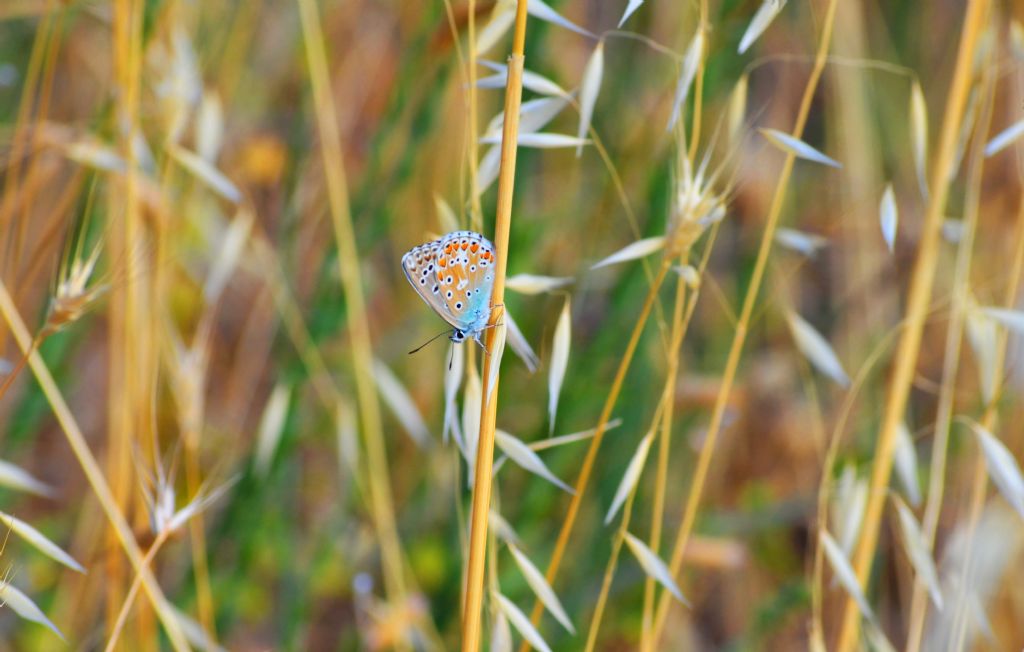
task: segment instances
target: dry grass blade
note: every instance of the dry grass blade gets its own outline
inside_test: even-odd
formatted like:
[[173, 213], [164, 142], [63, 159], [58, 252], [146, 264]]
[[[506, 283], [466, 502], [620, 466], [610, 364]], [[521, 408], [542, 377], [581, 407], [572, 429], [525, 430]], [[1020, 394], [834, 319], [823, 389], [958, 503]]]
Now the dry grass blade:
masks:
[[635, 487], [642, 473], [653, 439], [653, 432], [649, 432], [641, 441], [629, 463], [617, 489], [604, 521], [605, 526], [610, 523], [619, 509], [624, 503]]
[[[522, 74], [522, 87], [542, 95], [553, 96], [568, 98], [570, 94], [553, 81], [537, 73], [525, 70]], [[481, 59], [477, 62], [497, 72], [494, 75], [478, 80], [477, 86], [481, 88], [494, 89], [502, 89], [506, 87], [508, 69], [506, 65]]]
[[488, 515], [489, 526], [493, 529], [496, 535], [503, 541], [510, 544], [520, 545], [521, 541], [514, 529], [508, 521], [496, 511], [492, 509]]
[[348, 469], [354, 478], [360, 467], [360, 457], [358, 441], [358, 430], [355, 406], [344, 402], [339, 402], [335, 409], [336, 442], [339, 456], [339, 467]]
[[419, 448], [429, 447], [431, 443], [430, 433], [422, 416], [412, 398], [398, 379], [382, 361], [374, 359], [373, 367], [374, 379], [377, 385], [380, 396]]
[[558, 320], [553, 337], [551, 362], [548, 381], [549, 399], [548, 404], [549, 426], [549, 432], [553, 432], [556, 416], [559, 397], [567, 369], [571, 340], [571, 323], [570, 300], [567, 296]]
[[526, 616], [516, 605], [499, 593], [495, 593], [495, 598], [501, 611], [508, 619], [515, 628], [533, 648], [542, 652], [551, 652], [551, 650], [538, 631]]
[[785, 6], [787, 0], [764, 0], [758, 9], [741, 39], [738, 49], [738, 54], [744, 54], [751, 45], [756, 41]]
[[985, 156], [990, 157], [998, 153], [1012, 144], [1024, 134], [1024, 119], [1021, 119], [1005, 129], [989, 141], [984, 150]]
[[939, 610], [943, 610], [943, 600], [936, 566], [916, 518], [908, 506], [897, 497], [893, 497], [896, 506], [905, 550], [918, 578], [927, 588], [935, 605]]
[[496, 145], [489, 148], [482, 157], [476, 171], [478, 182], [478, 193], [482, 193], [488, 189], [498, 177], [500, 160], [500, 146]]
[[894, 469], [904, 489], [907, 499], [912, 506], [918, 506], [921, 501], [921, 495], [917, 470], [918, 463], [916, 449], [910, 433], [906, 425], [901, 423], [897, 431], [897, 439], [894, 454]]
[[539, 361], [538, 357], [522, 333], [507, 307], [503, 309], [503, 319], [506, 323], [508, 344], [512, 347], [513, 351], [523, 362], [531, 373], [535, 372], [538, 366]]
[[509, 544], [509, 549], [528, 584], [538, 598], [561, 625], [572, 634], [576, 633], [571, 621], [557, 596], [540, 571], [529, 559], [526, 555], [513, 544]]
[[[604, 67], [604, 41], [600, 41], [591, 56], [585, 68], [580, 88], [580, 117], [577, 135], [577, 139], [583, 140], [590, 129], [593, 113], [603, 77]], [[582, 152], [582, 144], [576, 149], [576, 157], [580, 156]]]
[[[538, 131], [549, 123], [568, 106], [568, 97], [555, 96], [557, 97], [541, 97], [522, 103], [520, 110], [520, 116], [519, 133], [532, 133]], [[485, 137], [500, 136], [504, 126], [504, 110], [491, 120], [484, 132]]]
[[837, 543], [826, 531], [821, 530], [819, 540], [838, 580], [850, 596], [856, 603], [862, 614], [867, 620], [874, 620], [874, 615], [857, 579], [856, 575], [846, 555]]
[[282, 435], [288, 411], [288, 406], [290, 399], [290, 389], [282, 384], [277, 384], [273, 390], [263, 411], [258, 429], [257, 443], [254, 461], [254, 469], [259, 476], [265, 477], [268, 472]]
[[966, 421], [976, 435], [983, 452], [990, 477], [1008, 503], [1024, 518], [1024, 477], [1018, 464], [1010, 451], [993, 434], [976, 422], [970, 420]]
[[489, 368], [489, 372], [486, 381], [486, 400], [489, 402], [493, 400], [495, 391], [498, 384], [498, 375], [502, 360], [505, 348], [507, 330], [504, 323], [500, 323], [494, 327], [494, 336], [490, 343], [490, 349], [489, 354], [491, 358]]
[[515, 2], [497, 2], [490, 21], [478, 32], [475, 49], [477, 55], [482, 55], [491, 50], [513, 25], [515, 18]]
[[513, 648], [513, 644], [510, 625], [507, 618], [503, 612], [499, 610], [495, 616], [492, 628], [490, 647], [490, 652], [512, 652]]
[[200, 623], [175, 607], [172, 607], [172, 611], [177, 619], [182, 630], [191, 645], [204, 652], [227, 652], [228, 649], [216, 643], [212, 636], [204, 629]]
[[64, 636], [56, 626], [28, 596], [5, 580], [0, 583], [0, 604], [8, 607], [22, 618], [45, 626], [63, 640], [65, 640]]
[[689, 603], [674, 580], [668, 567], [645, 543], [630, 533], [624, 533], [625, 541], [647, 575], [655, 580], [660, 584], [682, 603], [689, 607]]
[[687, 288], [694, 290], [698, 289], [700, 285], [700, 272], [693, 265], [678, 265], [673, 267], [673, 271], [677, 273]]
[[[520, 146], [540, 149], [577, 148], [590, 144], [591, 140], [565, 134], [542, 132], [520, 133], [516, 142]], [[481, 144], [501, 144], [501, 135], [493, 135], [480, 138]]]
[[798, 158], [822, 164], [836, 168], [842, 168], [841, 164], [803, 141], [789, 134], [775, 129], [761, 128], [758, 131], [772, 144], [781, 150]]
[[845, 554], [849, 554], [855, 545], [862, 521], [867, 499], [867, 481], [857, 477], [856, 468], [851, 464], [845, 468], [839, 482], [834, 496], [833, 517], [841, 549]]
[[644, 0], [628, 0], [627, 6], [617, 26], [620, 29], [633, 13], [643, 5]]
[[665, 236], [657, 236], [636, 241], [603, 259], [597, 263], [591, 266], [591, 270], [597, 269], [611, 265], [644, 257], [662, 249], [665, 244]]
[[205, 283], [203, 292], [205, 300], [211, 304], [216, 303], [227, 284], [247, 244], [253, 223], [252, 215], [243, 210], [231, 223], [223, 237], [220, 249], [213, 262], [213, 267], [209, 274]]
[[108, 146], [91, 141], [82, 141], [69, 144], [65, 149], [65, 154], [68, 159], [90, 168], [107, 172], [122, 173], [126, 170], [126, 164], [123, 158]]
[[482, 396], [481, 382], [475, 367], [470, 367], [471, 371], [467, 375], [463, 399], [462, 422], [462, 434], [465, 440], [463, 453], [469, 468], [468, 480], [469, 486], [473, 486], [475, 479], [475, 464], [476, 454], [480, 433], [480, 414], [479, 407]]
[[898, 211], [894, 191], [891, 183], [886, 186], [881, 199], [879, 212], [881, 232], [890, 253], [894, 252], [894, 247], [897, 227], [898, 223]]
[[498, 447], [514, 462], [524, 469], [544, 479], [570, 494], [574, 493], [573, 489], [552, 473], [537, 454], [526, 444], [514, 436], [498, 429], [495, 434]]
[[448, 233], [459, 229], [459, 220], [452, 208], [439, 194], [434, 195], [435, 208], [441, 233]]
[[4, 512], [0, 512], [0, 523], [10, 531], [17, 535], [46, 556], [80, 573], [86, 573], [85, 569], [76, 560], [35, 528], [22, 520]]
[[943, 220], [941, 231], [943, 239], [952, 244], [959, 244], [963, 237], [965, 229], [964, 220], [951, 218]]
[[[530, 445], [531, 449], [537, 451], [585, 440], [593, 437], [597, 431], [596, 427], [583, 431], [549, 438], [532, 442]], [[617, 418], [608, 422], [603, 429], [604, 433], [621, 425], [622, 420]]]
[[542, 0], [528, 0], [528, 13], [533, 16], [539, 19], [564, 28], [584, 36], [596, 39], [595, 35], [565, 18], [559, 14], [551, 7]]
[[1015, 310], [995, 307], [986, 307], [982, 309], [985, 314], [995, 320], [995, 321], [1019, 335], [1024, 335], [1024, 311]]
[[223, 141], [224, 129], [224, 122], [223, 105], [218, 95], [214, 92], [208, 90], [203, 93], [203, 97], [197, 110], [195, 130], [196, 129], [195, 141], [197, 154], [203, 159], [212, 164], [217, 158]]
[[459, 346], [453, 343], [449, 366], [445, 373], [444, 384], [444, 390], [445, 402], [443, 424], [443, 432], [442, 441], [447, 442], [450, 429], [459, 429], [456, 400], [464, 373], [465, 361], [465, 347]]
[[997, 323], [995, 319], [984, 311], [979, 309], [972, 299], [965, 314], [965, 327], [967, 338], [973, 352], [978, 370], [979, 381], [983, 401], [987, 405], [991, 404], [995, 397], [996, 372], [999, 361], [997, 329]]
[[52, 487], [39, 480], [23, 469], [7, 461], [0, 460], [0, 486], [45, 497], [53, 497], [55, 492]]
[[815, 329], [808, 323], [793, 312], [788, 312], [787, 321], [797, 347], [816, 369], [843, 387], [849, 386], [850, 380], [843, 367], [828, 341]]
[[677, 83], [673, 100], [672, 109], [666, 129], [670, 132], [681, 116], [683, 108], [694, 80], [703, 55], [704, 43], [704, 31], [699, 27], [692, 40], [685, 55], [680, 76]]
[[789, 228], [779, 228], [776, 233], [775, 240], [782, 247], [799, 253], [810, 258], [814, 258], [820, 249], [826, 247], [829, 243], [828, 239], [816, 234], [812, 234]]
[[743, 73], [730, 95], [727, 117], [727, 126], [728, 142], [734, 145], [738, 144], [744, 132], [749, 84], [749, 74]]
[[915, 80], [911, 90], [910, 115], [910, 129], [914, 162], [919, 185], [923, 196], [927, 197], [928, 122], [927, 106], [923, 92], [919, 82]]
[[525, 295], [535, 295], [548, 292], [565, 287], [575, 281], [574, 277], [556, 277], [528, 274], [518, 274], [507, 279], [506, 284], [506, 289]]
[[224, 174], [208, 161], [198, 155], [170, 142], [167, 147], [167, 151], [170, 156], [198, 180], [227, 201], [237, 204], [242, 200], [241, 193], [236, 185], [227, 178]]

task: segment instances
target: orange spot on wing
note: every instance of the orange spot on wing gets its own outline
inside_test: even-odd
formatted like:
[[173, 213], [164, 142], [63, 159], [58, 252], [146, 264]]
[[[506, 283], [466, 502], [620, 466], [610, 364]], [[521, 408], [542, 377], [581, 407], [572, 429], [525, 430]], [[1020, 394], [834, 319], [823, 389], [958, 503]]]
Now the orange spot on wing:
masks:
[[476, 253], [477, 252], [479, 247], [478, 243], [473, 243], [470, 247], [470, 251], [474, 253]]
[[445, 258], [441, 258], [438, 262], [438, 266], [443, 268], [446, 267], [447, 263], [447, 259]]
[[461, 244], [461, 248], [463, 251], [467, 249], [468, 247], [468, 243], [464, 242]]

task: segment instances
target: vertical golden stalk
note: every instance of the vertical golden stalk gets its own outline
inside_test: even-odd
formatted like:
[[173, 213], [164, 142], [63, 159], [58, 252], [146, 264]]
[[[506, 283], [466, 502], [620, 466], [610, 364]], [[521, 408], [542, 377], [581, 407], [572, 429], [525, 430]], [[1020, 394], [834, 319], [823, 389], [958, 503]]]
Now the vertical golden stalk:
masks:
[[[113, 7], [113, 61], [115, 77], [120, 89], [115, 114], [118, 147], [126, 165], [119, 192], [110, 194], [112, 250], [126, 262], [124, 287], [114, 288], [109, 306], [110, 314], [109, 348], [110, 374], [107, 411], [109, 422], [109, 445], [106, 459], [113, 498], [122, 513], [127, 513], [131, 495], [132, 469], [130, 453], [134, 435], [143, 433], [151, 422], [143, 417], [148, 406], [144, 391], [144, 380], [147, 369], [143, 368], [145, 340], [142, 277], [136, 248], [140, 242], [142, 225], [138, 199], [138, 183], [133, 139], [137, 129], [141, 59], [142, 4], [136, 0], [117, 0]], [[108, 562], [107, 625], [112, 626], [123, 600], [126, 579], [123, 560], [113, 555]], [[115, 545], [116, 533], [108, 533], [108, 545]]]
[[4, 283], [0, 279], [0, 313], [10, 329], [23, 353], [28, 353], [30, 367], [59, 424], [64, 432], [70, 446], [111, 526], [117, 544], [124, 550], [129, 561], [141, 578], [142, 586], [156, 610], [174, 649], [180, 651], [190, 650], [177, 619], [154, 577], [144, 563], [142, 554], [129, 525], [125, 519], [107, 482], [81, 431], [45, 363], [37, 351], [30, 351], [32, 339]]
[[346, 313], [347, 327], [350, 335], [358, 406], [366, 446], [371, 507], [376, 530], [380, 540], [384, 581], [389, 600], [397, 607], [405, 601], [406, 587], [402, 556], [394, 513], [380, 409], [372, 374], [372, 346], [359, 268], [359, 258], [352, 221], [336, 110], [331, 89], [320, 17], [314, 0], [298, 0], [302, 28], [321, 144], [329, 206], [338, 250], [338, 263], [348, 309]]
[[[969, 301], [970, 273], [979, 213], [984, 156], [985, 137], [991, 122], [994, 88], [991, 52], [986, 58], [982, 84], [984, 103], [981, 115], [974, 128], [974, 141], [971, 148], [964, 213], [964, 234], [958, 246], [953, 285], [953, 294], [944, 353], [942, 382], [940, 387], [930, 468], [927, 498], [922, 524], [922, 535], [929, 550], [933, 550], [935, 535], [943, 501], [948, 443], [953, 416], [956, 380]], [[919, 649], [929, 600], [924, 582], [915, 580], [910, 612], [907, 652], [915, 652]], [[995, 401], [991, 401], [984, 414], [985, 428], [991, 430], [996, 416]], [[1018, 283], [1018, 273], [1012, 273], [1007, 304], [1012, 307]], [[1001, 361], [1004, 357], [1006, 340], [1005, 333], [1000, 333], [996, 346], [999, 351], [994, 358]], [[1002, 375], [995, 371], [992, 388], [998, 388]]]
[[[462, 620], [462, 652], [477, 652], [480, 643], [485, 562], [488, 534], [488, 516], [492, 487], [492, 473], [495, 426], [496, 422], [498, 373], [492, 373], [492, 365], [501, 362], [488, 354], [484, 360], [482, 376], [484, 385], [481, 395], [481, 413], [470, 521], [470, 538], [466, 581], [465, 602]], [[494, 352], [498, 334], [496, 327], [501, 317], [507, 264], [523, 74], [527, 0], [518, 0], [514, 31], [512, 52], [508, 59], [502, 142], [494, 239], [497, 257], [490, 320], [486, 338], [486, 349]]]
[[[721, 427], [757, 297], [759, 293], [795, 159], [792, 154], [787, 154], [771, 203], [757, 257], [727, 360], [720, 388], [716, 399], [704, 444], [699, 455], [679, 532], [674, 545], [669, 568], [674, 575], [678, 574], [689, 537], [695, 520], [711, 459]], [[811, 75], [806, 85], [792, 133], [795, 137], [800, 138], [807, 120], [814, 95], [826, 61], [833, 29], [837, 0], [830, 0], [824, 22], [822, 34]], [[652, 639], [656, 648], [666, 619], [671, 597], [668, 593], [662, 593], [656, 613]]]
[[[931, 193], [907, 300], [906, 326], [901, 334], [877, 445], [860, 539], [853, 558], [853, 566], [862, 587], [866, 581], [877, 545], [883, 507], [892, 466], [897, 429], [903, 420], [911, 383], [913, 379], [938, 256], [941, 228], [947, 195], [949, 174], [951, 170], [964, 108], [970, 88], [975, 48], [988, 8], [988, 0], [971, 0], [968, 5], [937, 152], [929, 182]], [[846, 652], [855, 646], [858, 632], [859, 612], [854, 600], [846, 597], [837, 647], [838, 652]]]

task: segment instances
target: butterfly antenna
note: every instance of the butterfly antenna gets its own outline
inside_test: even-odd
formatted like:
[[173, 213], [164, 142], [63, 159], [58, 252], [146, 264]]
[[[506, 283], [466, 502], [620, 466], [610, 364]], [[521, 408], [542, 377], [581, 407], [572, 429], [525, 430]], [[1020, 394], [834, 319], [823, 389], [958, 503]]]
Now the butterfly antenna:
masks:
[[434, 336], [418, 347], [408, 352], [410, 355], [416, 353], [440, 337], [447, 334], [451, 332], [451, 330], [446, 330]]

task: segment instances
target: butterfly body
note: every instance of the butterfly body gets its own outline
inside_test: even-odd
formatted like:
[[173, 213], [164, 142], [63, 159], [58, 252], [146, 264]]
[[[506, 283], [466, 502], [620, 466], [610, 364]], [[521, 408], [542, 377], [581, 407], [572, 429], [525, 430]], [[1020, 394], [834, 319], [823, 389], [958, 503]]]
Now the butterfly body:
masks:
[[404, 255], [401, 262], [406, 277], [422, 299], [440, 316], [453, 327], [451, 342], [460, 343], [470, 337], [480, 343], [480, 334], [487, 328], [491, 313], [491, 302], [496, 262], [496, 254], [493, 244], [480, 234], [470, 231], [454, 231], [437, 240], [415, 247]]

